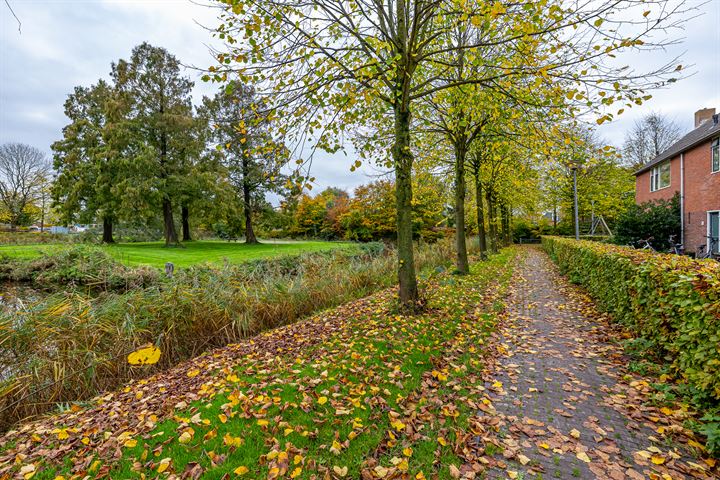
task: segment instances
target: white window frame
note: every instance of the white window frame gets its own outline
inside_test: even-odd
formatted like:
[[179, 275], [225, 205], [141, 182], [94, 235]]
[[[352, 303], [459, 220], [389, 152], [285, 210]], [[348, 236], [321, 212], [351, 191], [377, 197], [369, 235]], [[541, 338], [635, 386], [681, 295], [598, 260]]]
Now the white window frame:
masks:
[[[650, 174], [650, 191], [653, 192], [664, 189], [670, 187], [672, 183], [671, 170], [671, 164], [670, 160], [666, 160], [653, 167]], [[668, 184], [664, 186], [660, 186], [660, 180], [661, 168], [665, 166], [666, 164], [668, 168], [668, 173], [669, 177]]]
[[720, 137], [719, 137], [712, 140], [711, 145], [711, 173], [716, 173], [720, 172]]
[[[711, 236], [710, 228], [711, 224], [710, 219], [711, 214], [718, 214], [719, 220], [719, 229], [718, 236], [720, 239], [720, 210], [712, 210], [707, 212], [706, 219], [706, 245], [709, 245], [709, 240], [707, 237]], [[719, 250], [711, 253], [720, 253], [720, 240], [716, 246], [716, 247]]]

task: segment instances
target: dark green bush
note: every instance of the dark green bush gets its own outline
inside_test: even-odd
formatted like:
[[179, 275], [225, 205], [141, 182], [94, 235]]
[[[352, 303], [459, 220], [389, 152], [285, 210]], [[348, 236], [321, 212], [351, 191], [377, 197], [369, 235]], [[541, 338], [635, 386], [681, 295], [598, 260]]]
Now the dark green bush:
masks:
[[671, 246], [669, 240], [670, 236], [675, 236], [676, 242], [680, 242], [681, 227], [680, 204], [679, 194], [677, 194], [670, 200], [653, 201], [631, 206], [628, 210], [619, 217], [616, 224], [615, 243], [622, 245], [636, 245], [638, 241], [652, 237], [651, 243], [653, 247], [659, 250], [668, 250]]

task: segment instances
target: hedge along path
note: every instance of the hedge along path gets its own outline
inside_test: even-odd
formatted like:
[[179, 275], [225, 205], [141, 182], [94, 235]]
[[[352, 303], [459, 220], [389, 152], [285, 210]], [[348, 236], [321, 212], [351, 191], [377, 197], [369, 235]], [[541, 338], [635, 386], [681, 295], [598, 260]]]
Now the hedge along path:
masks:
[[648, 340], [650, 353], [668, 364], [668, 372], [682, 383], [696, 390], [699, 398], [707, 403], [720, 402], [720, 349], [717, 345], [720, 338], [720, 262], [712, 260], [696, 260], [684, 255], [664, 254], [596, 242], [580, 241], [556, 237], [542, 237], [543, 246], [564, 273], [573, 281], [583, 285], [593, 297], [600, 308], [611, 313], [616, 321], [626, 326], [638, 336]]
[[701, 440], [682, 425], [692, 415], [685, 407], [652, 404], [650, 383], [654, 380], [629, 373], [626, 369], [627, 358], [616, 341], [629, 336], [598, 312], [588, 296], [561, 277], [546, 255], [537, 248], [529, 247], [526, 259], [517, 269], [501, 331], [504, 354], [491, 369], [493, 373], [486, 386], [490, 394], [482, 410], [481, 423], [488, 428], [475, 438], [474, 451], [477, 461], [488, 463], [488, 453], [495, 463], [486, 473], [486, 478], [565, 478], [629, 480], [656, 479], [720, 478], [714, 459], [705, 454]]
[[389, 290], [317, 315], [307, 321], [270, 331], [253, 339], [212, 352], [154, 377], [128, 384], [124, 389], [98, 398], [85, 407], [22, 426], [0, 439], [0, 478], [156, 478], [447, 478], [472, 469], [463, 459], [471, 421], [478, 407], [477, 393], [484, 390], [483, 368], [495, 351], [485, 346], [495, 327], [495, 309], [512, 272], [513, 249], [473, 267], [473, 274], [462, 278], [442, 273], [424, 281], [430, 308], [424, 315], [405, 316], [395, 313], [394, 291]]

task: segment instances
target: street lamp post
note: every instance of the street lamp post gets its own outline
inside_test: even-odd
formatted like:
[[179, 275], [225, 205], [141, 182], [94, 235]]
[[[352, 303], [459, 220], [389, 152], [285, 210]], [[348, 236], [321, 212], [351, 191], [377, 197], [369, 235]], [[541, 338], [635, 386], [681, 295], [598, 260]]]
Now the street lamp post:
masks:
[[579, 234], [579, 221], [578, 204], [577, 181], [577, 168], [579, 168], [575, 165], [571, 167], [573, 172], [573, 185], [574, 207], [574, 216], [575, 238], [578, 241], [580, 237]]

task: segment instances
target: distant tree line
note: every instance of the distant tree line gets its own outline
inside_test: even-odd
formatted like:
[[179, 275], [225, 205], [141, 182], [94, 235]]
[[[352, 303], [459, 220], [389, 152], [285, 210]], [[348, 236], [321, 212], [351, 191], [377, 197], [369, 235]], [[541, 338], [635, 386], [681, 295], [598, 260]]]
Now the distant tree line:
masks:
[[269, 132], [271, 120], [251, 87], [237, 83], [226, 84], [213, 98], [203, 98], [200, 106], [194, 108], [191, 97], [193, 82], [181, 74], [181, 65], [177, 58], [164, 49], [144, 43], [134, 48], [129, 60], [122, 59], [111, 65], [110, 81], [101, 80], [88, 87], [77, 86], [65, 102], [65, 113], [71, 122], [63, 128], [63, 138], [52, 145], [56, 178], [52, 188], [53, 199], [65, 222], [102, 223], [102, 241], [108, 243], [114, 242], [113, 229], [119, 222], [147, 225], [160, 222], [166, 245], [176, 245], [191, 240], [191, 221], [208, 225], [215, 220], [233, 224], [242, 211], [245, 238], [250, 243], [257, 242], [252, 223], [255, 213], [265, 207], [265, 192], [279, 190], [282, 184], [280, 170], [289, 158], [283, 143], [274, 140]]

